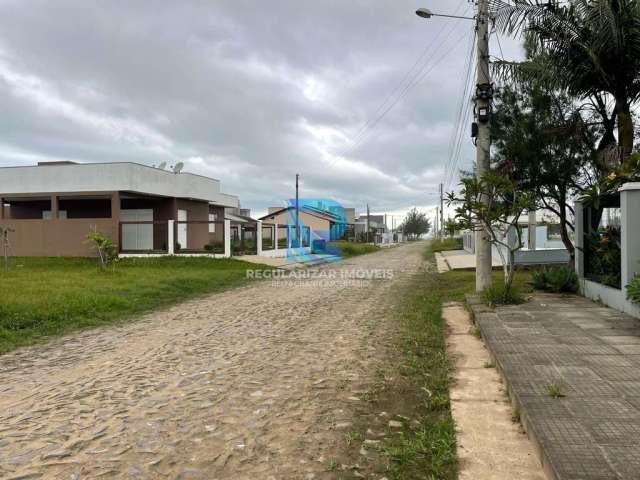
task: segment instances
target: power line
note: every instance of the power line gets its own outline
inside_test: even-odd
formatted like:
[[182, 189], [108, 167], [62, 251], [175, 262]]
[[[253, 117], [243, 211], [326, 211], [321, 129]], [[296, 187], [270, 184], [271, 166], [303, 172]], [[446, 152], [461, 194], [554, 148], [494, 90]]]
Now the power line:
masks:
[[[356, 142], [358, 138], [368, 129], [374, 116], [378, 115], [380, 111], [382, 111], [390, 100], [401, 90], [418, 65], [426, 58], [429, 51], [437, 41], [446, 28], [446, 25], [443, 25], [436, 35], [433, 41], [426, 46], [425, 47], [410, 69], [407, 71], [402, 79], [393, 91], [387, 95], [385, 99], [376, 109], [372, 115], [355, 135], [352, 141], [352, 144]], [[463, 6], [465, 2], [463, 1], [458, 6], [454, 14], [457, 14]], [[418, 69], [421, 70], [424, 66], [424, 65]]]
[[[449, 30], [443, 39], [437, 45], [435, 41], [426, 48], [422, 53], [399, 85], [376, 110], [378, 114], [374, 120], [369, 119], [356, 135], [352, 141], [352, 146], [347, 148], [340, 156], [345, 156], [355, 151], [363, 142], [370, 132], [386, 115], [395, 105], [405, 98], [408, 92], [425, 78], [444, 58], [449, 52], [445, 52], [446, 54], [429, 67], [429, 59], [438, 52], [455, 30], [460, 20], [457, 20]], [[415, 70], [415, 65], [419, 64], [426, 56], [426, 61], [419, 69]], [[437, 33], [436, 41], [447, 27], [445, 26]], [[389, 104], [389, 99], [397, 94], [396, 98]], [[431, 50], [435, 50], [428, 57], [426, 53]], [[457, 11], [465, 4], [463, 2], [456, 11]]]
[[470, 52], [466, 64], [465, 73], [463, 77], [462, 88], [462, 93], [460, 97], [460, 101], [458, 105], [456, 118], [449, 145], [448, 156], [447, 163], [445, 169], [446, 188], [448, 189], [450, 182], [449, 177], [453, 168], [455, 154], [463, 126], [462, 124], [465, 112], [465, 103], [468, 97], [470, 82], [473, 73], [472, 68], [474, 61], [475, 48], [474, 47], [474, 31], [472, 30], [470, 35], [469, 48]]
[[[365, 139], [369, 135], [371, 130], [380, 122], [393, 107], [406, 97], [409, 91], [424, 80], [446, 57], [450, 55], [453, 50], [459, 45], [460, 41], [464, 39], [465, 33], [455, 42], [455, 45], [452, 50], [446, 51], [444, 53], [438, 60], [427, 69], [422, 71], [418, 76], [414, 77], [414, 80], [405, 87], [401, 93], [376, 119], [364, 133], [359, 140], [354, 143], [356, 144], [341, 155], [342, 157], [350, 154], [357, 150], [363, 143]], [[449, 32], [452, 33], [453, 29]]]
[[462, 149], [462, 144], [466, 134], [471, 110], [470, 106], [467, 102], [470, 100], [473, 89], [473, 74], [476, 65], [476, 61], [475, 38], [475, 30], [471, 37], [469, 59], [468, 59], [466, 76], [464, 80], [463, 92], [460, 100], [458, 120], [454, 132], [453, 130], [452, 145], [446, 171], [446, 188], [448, 189], [455, 175]]

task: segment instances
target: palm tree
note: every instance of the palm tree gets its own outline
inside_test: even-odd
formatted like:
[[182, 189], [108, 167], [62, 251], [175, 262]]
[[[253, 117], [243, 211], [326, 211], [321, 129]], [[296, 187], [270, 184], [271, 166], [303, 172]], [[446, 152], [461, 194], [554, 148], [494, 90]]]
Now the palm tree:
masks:
[[521, 63], [498, 62], [497, 69], [504, 76], [544, 79], [549, 87], [563, 90], [571, 95], [582, 98], [601, 99], [604, 93], [614, 100], [614, 111], [613, 118], [617, 117], [620, 160], [624, 160], [633, 151], [634, 129], [631, 106], [640, 99], [640, 2], [636, 0], [572, 0], [568, 2], [561, 0], [515, 0], [513, 5], [497, 0], [493, 0], [497, 28], [510, 34], [524, 35], [529, 60]]

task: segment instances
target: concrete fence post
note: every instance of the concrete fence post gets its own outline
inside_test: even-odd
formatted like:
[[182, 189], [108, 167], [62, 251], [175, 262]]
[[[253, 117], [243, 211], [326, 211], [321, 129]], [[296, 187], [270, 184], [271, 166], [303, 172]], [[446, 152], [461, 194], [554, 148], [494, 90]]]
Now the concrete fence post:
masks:
[[638, 240], [640, 237], [640, 204], [640, 183], [627, 183], [621, 187], [620, 193], [621, 219], [621, 285], [624, 292], [626, 285], [632, 281], [636, 274], [640, 272], [640, 243]]
[[258, 256], [262, 255], [262, 221], [258, 220], [257, 222], [256, 229], [256, 251]]
[[224, 258], [231, 258], [232, 254], [231, 253], [231, 221], [228, 219], [224, 219]]
[[276, 221], [274, 229], [274, 240], [275, 244], [274, 245], [274, 249], [277, 254], [278, 251], [278, 241], [279, 237], [278, 233], [279, 233], [278, 223]]
[[575, 202], [574, 209], [575, 220], [574, 243], [575, 270], [578, 277], [582, 279], [585, 275], [584, 262], [584, 233], [585, 227], [584, 223], [585, 219], [583, 206], [581, 202]]
[[175, 220], [171, 219], [167, 222], [168, 227], [167, 238], [167, 251], [168, 255], [174, 255], [175, 252], [174, 231]]

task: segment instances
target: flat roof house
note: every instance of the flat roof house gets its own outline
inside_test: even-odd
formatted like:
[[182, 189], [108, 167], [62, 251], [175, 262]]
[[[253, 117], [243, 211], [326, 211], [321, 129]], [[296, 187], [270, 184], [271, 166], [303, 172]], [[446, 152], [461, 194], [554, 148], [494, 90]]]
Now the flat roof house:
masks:
[[[11, 228], [10, 239], [11, 254], [18, 256], [92, 256], [91, 249], [85, 243], [85, 237], [92, 230], [97, 230], [107, 235], [116, 243], [121, 253], [152, 253], [216, 251], [224, 241], [224, 208], [239, 208], [239, 197], [222, 193], [219, 180], [189, 173], [176, 173], [131, 162], [105, 163], [43, 162], [36, 166], [0, 167], [0, 226]], [[173, 249], [168, 248], [173, 240]], [[169, 232], [170, 224], [174, 230]]]

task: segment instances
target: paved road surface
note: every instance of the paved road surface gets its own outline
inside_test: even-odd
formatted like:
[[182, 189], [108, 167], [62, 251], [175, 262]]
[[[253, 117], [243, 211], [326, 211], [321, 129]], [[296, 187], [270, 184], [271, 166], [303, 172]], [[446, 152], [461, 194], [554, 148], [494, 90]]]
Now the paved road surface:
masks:
[[148, 315], [133, 324], [85, 332], [0, 357], [0, 478], [86, 479], [90, 478], [165, 479], [322, 479], [336, 476], [326, 468], [346, 430], [372, 371], [377, 352], [376, 336], [390, 327], [381, 321], [395, 296], [391, 292], [420, 268], [422, 245], [416, 244], [364, 256], [324, 270], [393, 269], [394, 280], [373, 280], [368, 288], [333, 286], [313, 287], [308, 279], [293, 287], [275, 287], [268, 281], [199, 299]]

